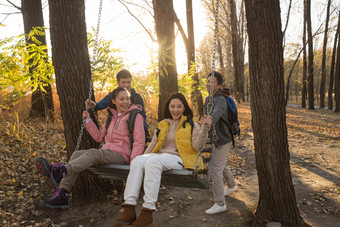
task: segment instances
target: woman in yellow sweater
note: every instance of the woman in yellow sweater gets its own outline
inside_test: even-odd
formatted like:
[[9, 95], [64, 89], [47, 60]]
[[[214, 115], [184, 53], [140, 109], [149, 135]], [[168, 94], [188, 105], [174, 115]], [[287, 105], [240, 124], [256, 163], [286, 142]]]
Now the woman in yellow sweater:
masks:
[[[124, 210], [123, 214], [115, 220], [115, 226], [124, 226], [128, 225], [139, 226], [149, 226], [152, 222], [152, 211], [156, 209], [155, 203], [156, 203], [158, 196], [162, 172], [173, 169], [194, 169], [197, 156], [203, 133], [203, 125], [206, 124], [210, 129], [211, 121], [211, 117], [205, 117], [201, 128], [197, 123], [192, 121], [193, 114], [183, 94], [179, 93], [172, 93], [166, 104], [164, 115], [164, 119], [158, 125], [151, 142], [144, 154], [137, 157], [131, 162], [129, 175], [128, 175], [124, 197], [125, 203], [123, 204]], [[137, 220], [135, 210], [141, 186], [144, 178], [144, 182], [143, 186], [145, 195], [143, 196], [144, 202], [142, 206], [142, 211]]]

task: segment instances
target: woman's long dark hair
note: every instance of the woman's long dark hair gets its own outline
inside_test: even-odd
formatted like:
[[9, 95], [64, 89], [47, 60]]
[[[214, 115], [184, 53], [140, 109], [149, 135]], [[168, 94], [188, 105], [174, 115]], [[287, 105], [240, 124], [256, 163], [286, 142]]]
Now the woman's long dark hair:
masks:
[[130, 96], [129, 92], [124, 88], [120, 87], [117, 87], [116, 89], [111, 92], [111, 97], [108, 104], [109, 107], [115, 109], [117, 108], [115, 104], [112, 103], [113, 98], [115, 100], [118, 95], [121, 91], [126, 91], [129, 95]]
[[190, 119], [194, 118], [193, 117], [193, 113], [191, 109], [188, 104], [187, 100], [186, 99], [182, 93], [175, 92], [175, 93], [170, 94], [170, 95], [165, 106], [164, 117], [164, 118], [168, 118], [172, 119], [172, 116], [169, 110], [169, 106], [172, 99], [179, 99], [183, 104], [185, 108], [183, 115], [187, 116]]

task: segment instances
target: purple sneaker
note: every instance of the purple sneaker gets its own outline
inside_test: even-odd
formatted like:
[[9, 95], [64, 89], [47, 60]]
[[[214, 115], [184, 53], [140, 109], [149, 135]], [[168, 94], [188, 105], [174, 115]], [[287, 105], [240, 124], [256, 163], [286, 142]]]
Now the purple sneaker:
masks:
[[68, 200], [68, 193], [65, 189], [57, 187], [54, 192], [53, 196], [50, 199], [42, 201], [42, 205], [49, 208], [56, 209], [69, 209]]
[[66, 169], [64, 165], [65, 164], [54, 164], [50, 165], [46, 159], [40, 156], [37, 160], [36, 163], [37, 168], [40, 173], [48, 180], [46, 181], [49, 185], [54, 187], [55, 188], [57, 187], [60, 182], [62, 178], [66, 176]]

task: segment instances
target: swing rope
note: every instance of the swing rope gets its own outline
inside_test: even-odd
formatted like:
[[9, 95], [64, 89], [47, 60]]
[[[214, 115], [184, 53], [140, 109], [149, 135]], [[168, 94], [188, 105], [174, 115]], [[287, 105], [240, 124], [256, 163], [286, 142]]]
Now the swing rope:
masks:
[[[93, 54], [92, 58], [92, 62], [95, 63], [97, 60], [97, 53], [98, 47], [99, 33], [101, 18], [102, 8], [103, 0], [100, 0], [99, 10], [98, 15], [97, 30], [96, 28], [95, 42]], [[89, 87], [89, 94], [88, 99], [91, 106], [91, 101], [93, 90], [93, 76], [94, 68], [92, 69], [91, 67], [91, 73]], [[85, 125], [85, 120], [83, 120], [79, 134], [76, 146], [75, 151], [79, 149]], [[98, 123], [99, 123], [97, 115], [94, 112], [94, 116], [95, 116]], [[86, 108], [86, 112], [87, 111], [90, 109]]]
[[[210, 93], [208, 97], [207, 112], [207, 116], [212, 116], [213, 104], [213, 92], [214, 80], [215, 64], [215, 60], [217, 45], [218, 22], [219, 2], [219, 0], [216, 1], [215, 14], [215, 19], [214, 40], [213, 45], [212, 66], [212, 70], [210, 78]], [[199, 153], [195, 161], [195, 165], [194, 176], [196, 178], [198, 173], [198, 169], [202, 164], [202, 155], [205, 144], [205, 138], [208, 131], [207, 125], [204, 125], [202, 139], [200, 145]], [[212, 137], [212, 144], [214, 147], [214, 145], [217, 140], [216, 130], [214, 125], [213, 123], [211, 127]], [[213, 158], [213, 155], [212, 157], [209, 158]], [[211, 172], [211, 170], [208, 171]]]

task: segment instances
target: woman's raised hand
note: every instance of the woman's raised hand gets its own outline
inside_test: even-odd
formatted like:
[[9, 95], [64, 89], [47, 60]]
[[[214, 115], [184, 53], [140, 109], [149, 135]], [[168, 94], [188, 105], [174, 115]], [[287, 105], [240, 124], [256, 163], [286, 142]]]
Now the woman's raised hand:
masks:
[[203, 121], [203, 125], [206, 124], [208, 128], [208, 131], [210, 129], [212, 122], [210, 114], [209, 116], [205, 115]]

